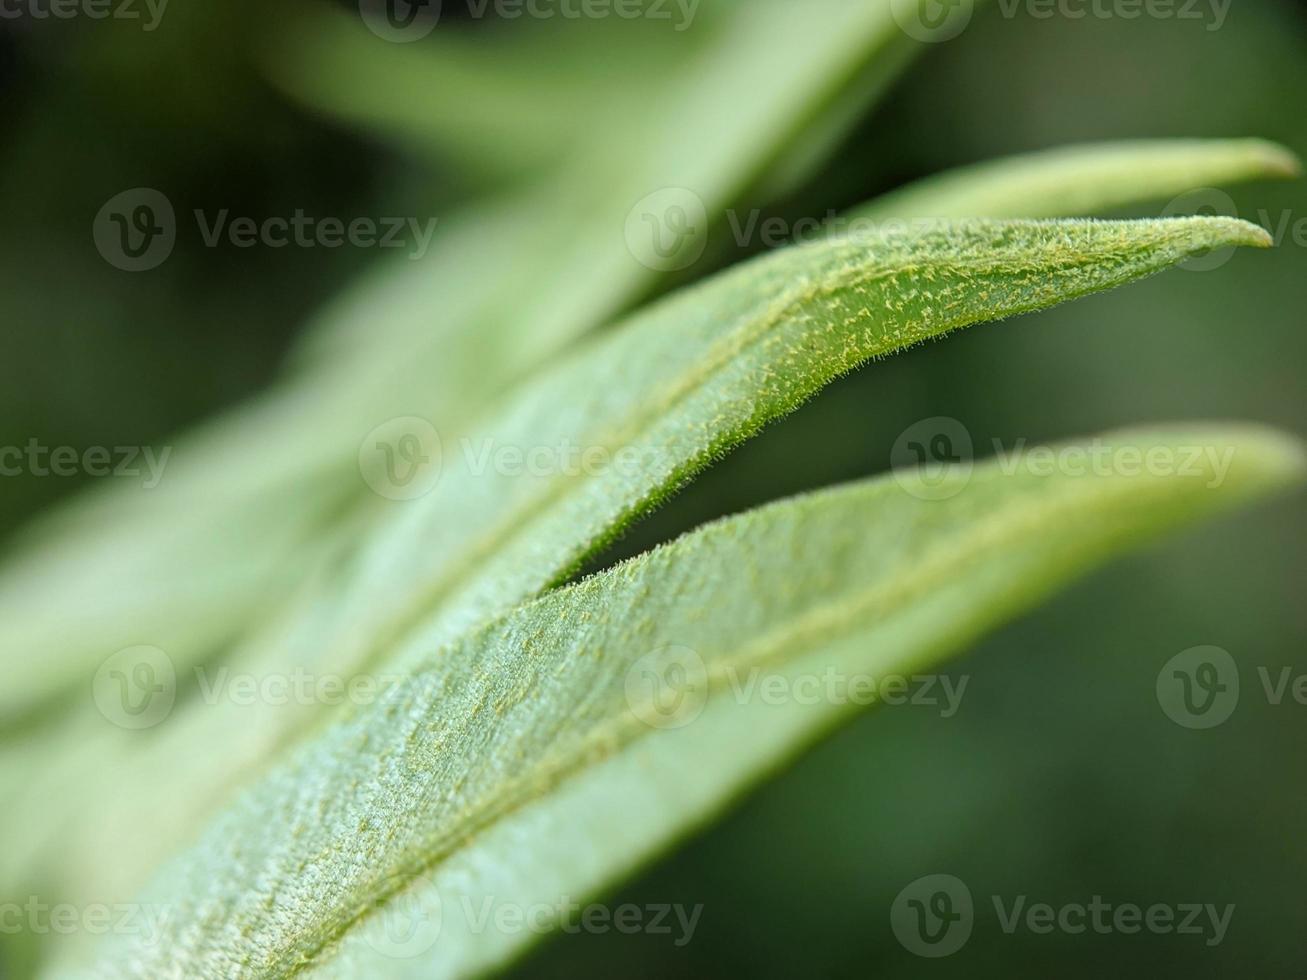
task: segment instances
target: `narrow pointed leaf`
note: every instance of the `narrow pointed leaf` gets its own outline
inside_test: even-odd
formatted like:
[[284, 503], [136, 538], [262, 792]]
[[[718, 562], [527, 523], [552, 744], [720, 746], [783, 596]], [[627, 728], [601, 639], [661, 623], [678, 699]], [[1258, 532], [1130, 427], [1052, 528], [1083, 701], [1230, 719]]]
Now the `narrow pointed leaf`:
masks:
[[1270, 246], [1269, 235], [1252, 224], [1221, 217], [1162, 221], [966, 222], [831, 241], [774, 253], [660, 303], [527, 388], [462, 448], [574, 446], [602, 450], [603, 464], [534, 476], [483, 469], [472, 452], [452, 453], [440, 488], [375, 535], [359, 560], [360, 575], [343, 616], [358, 643], [382, 650], [418, 623], [450, 637], [565, 576], [616, 532], [731, 447], [798, 406], [830, 381], [865, 362], [969, 325], [1044, 308], [1150, 275], [1209, 248], [1233, 245]]
[[[214, 824], [198, 847], [167, 872], [145, 900], [170, 911], [159, 941], [130, 943], [99, 974], [113, 975], [113, 962], [146, 976], [469, 976], [501, 962], [534, 937], [530, 930], [499, 931], [468, 914], [489, 904], [525, 908], [589, 896], [719, 809], [733, 795], [854, 709], [850, 704], [750, 697], [740, 679], [755, 671], [793, 680], [833, 670], [845, 675], [918, 672], [1102, 561], [1162, 531], [1301, 481], [1305, 459], [1298, 443], [1264, 429], [1179, 429], [1111, 434], [1081, 448], [1080, 458], [1121, 462], [1049, 473], [1018, 456], [944, 476], [905, 473], [795, 499], [716, 523], [578, 585], [553, 592], [447, 647], [414, 651], [406, 681], [385, 701], [331, 727]], [[440, 932], [422, 948], [397, 957], [392, 934], [396, 904], [428, 909], [441, 907]], [[684, 671], [679, 704], [669, 709], [644, 671], [662, 677], [673, 663]], [[1185, 466], [1138, 465], [1144, 460], [1185, 460]]]
[[1042, 218], [1103, 212], [1145, 201], [1175, 196], [1194, 189], [1249, 180], [1294, 177], [1301, 172], [1301, 164], [1292, 152], [1272, 142], [1251, 140], [1157, 140], [1070, 146], [987, 162], [927, 178], [876, 199], [854, 212], [852, 217], [881, 220], [918, 217], [947, 218], [978, 217], [1011, 218]]
[[[1266, 245], [1264, 231], [1228, 218], [1142, 222], [967, 222], [928, 230], [825, 242], [772, 254], [664, 301], [582, 350], [518, 394], [466, 439], [448, 440], [440, 482], [430, 494], [407, 505], [375, 532], [349, 566], [349, 574], [313, 600], [301, 620], [276, 630], [229, 665], [232, 671], [264, 676], [351, 676], [370, 669], [393, 672], [409, 650], [439, 647], [560, 582], [616, 533], [724, 452], [859, 364], [973, 323], [1046, 307], [1154, 273], [1198, 251], [1219, 245]], [[267, 764], [273, 749], [297, 737], [324, 714], [321, 704], [238, 705], [223, 701], [213, 706], [200, 702], [160, 728], [165, 737], [109, 766], [89, 754], [50, 779], [91, 786], [107, 778], [114, 788], [112, 805], [70, 817], [76, 828], [50, 833], [51, 846], [14, 857], [46, 869], [61, 867], [90, 894], [115, 894], [182, 838], [214, 800]], [[185, 770], [188, 791], [180, 796], [157, 773]], [[537, 473], [524, 464], [540, 448], [553, 463]], [[514, 469], [492, 463], [506, 447], [523, 461]], [[13, 821], [49, 827], [45, 808]]]

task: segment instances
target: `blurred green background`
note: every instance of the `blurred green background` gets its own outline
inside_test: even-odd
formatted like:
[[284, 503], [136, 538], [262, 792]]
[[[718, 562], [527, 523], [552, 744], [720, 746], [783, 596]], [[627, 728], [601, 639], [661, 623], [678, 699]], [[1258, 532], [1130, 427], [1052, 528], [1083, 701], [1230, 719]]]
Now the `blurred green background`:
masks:
[[[1301, 596], [1307, 503], [1301, 495], [1173, 541], [1111, 568], [977, 648], [948, 672], [971, 677], [960, 711], [949, 719], [921, 706], [866, 713], [708, 830], [613, 896], [611, 901], [703, 903], [695, 938], [681, 949], [657, 935], [558, 936], [516, 968], [525, 976], [1074, 976], [1301, 977], [1307, 965], [1299, 935], [1307, 876], [1307, 787], [1296, 762], [1307, 738], [1307, 706], [1266, 703], [1255, 668], [1307, 670], [1307, 621]], [[327, 15], [330, 5], [229, 2], [169, 7], [157, 34], [117, 22], [0, 21], [0, 75], [3, 79], [0, 256], [0, 444], [105, 445], [156, 443], [266, 385], [305, 319], [378, 258], [364, 249], [206, 249], [184, 237], [169, 262], [145, 275], [123, 275], [96, 254], [89, 228], [102, 203], [126, 187], [160, 187], [182, 210], [226, 207], [239, 214], [428, 215], [519, 178], [549, 141], [523, 139], [522, 158], [494, 168], [472, 140], [383, 137], [303, 107], [268, 80], [304, 19]], [[949, 415], [965, 424], [980, 452], [1153, 420], [1237, 418], [1268, 422], [1307, 435], [1300, 371], [1306, 354], [1307, 256], [1290, 234], [1273, 253], [1239, 254], [1217, 273], [1172, 272], [1142, 284], [1009, 323], [978, 329], [863, 369], [735, 454], [622, 540], [609, 558], [637, 550], [712, 517], [794, 492], [885, 470], [897, 435], [922, 418]], [[1132, 137], [1262, 136], [1307, 154], [1307, 11], [1284, 0], [1240, 0], [1217, 32], [1206, 21], [1006, 17], [990, 5], [956, 39], [927, 48], [877, 109], [859, 120], [822, 168], [766, 211], [792, 218], [853, 204], [909, 179], [964, 163], [1071, 142]], [[1003, 933], [988, 896], [1037, 902], [1234, 903], [1229, 935], [1215, 948], [1192, 936]], [[916, 959], [894, 940], [888, 910], [902, 887], [931, 872], [958, 875], [977, 897], [977, 927], [963, 951], [940, 961]], [[1206, 732], [1170, 722], [1154, 696], [1158, 669], [1177, 652], [1203, 643], [1226, 647], [1240, 663], [1245, 694], [1230, 721]], [[517, 59], [503, 37], [529, 26], [458, 17], [458, 3], [445, 0], [449, 30], [494, 38], [507, 90], [546, 70], [583, 87], [622, 67], [598, 63], [589, 81], [564, 44], [554, 65]], [[1233, 188], [1239, 215], [1275, 227], [1307, 219], [1307, 182]], [[0, 526], [6, 533], [78, 486], [75, 478], [3, 478]], [[484, 93], [441, 92], [440, 104], [476, 106]], [[671, 64], [685, 35], [662, 40]], [[395, 97], [421, 106], [420, 90]]]

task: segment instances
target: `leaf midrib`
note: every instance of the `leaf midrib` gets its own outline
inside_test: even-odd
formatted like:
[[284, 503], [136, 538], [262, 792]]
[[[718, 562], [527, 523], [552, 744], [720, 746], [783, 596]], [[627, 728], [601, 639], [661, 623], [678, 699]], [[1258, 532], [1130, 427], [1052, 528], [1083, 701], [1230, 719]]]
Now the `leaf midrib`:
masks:
[[[787, 657], [787, 651], [809, 647], [840, 636], [878, 607], [905, 603], [946, 581], [961, 569], [969, 569], [985, 555], [1071, 513], [1084, 521], [1100, 510], [1110, 512], [1112, 502], [1135, 488], [1129, 483], [1100, 485], [1088, 480], [1088, 489], [1072, 482], [1055, 497], [1034, 502], [1017, 498], [969, 529], [962, 537], [950, 539], [948, 548], [936, 547], [904, 574], [883, 573], [877, 583], [846, 598], [821, 605], [752, 641], [743, 652], [715, 664], [708, 671], [708, 695], [721, 688], [723, 681], [743, 665], [756, 666], [802, 657], [802, 653]], [[532, 778], [520, 780], [476, 811], [480, 814], [441, 846], [432, 849], [425, 860], [400, 873], [415, 876], [428, 874], [488, 827], [542, 799], [550, 790], [588, 766], [601, 764], [643, 736], [655, 733], [632, 712], [625, 712], [591, 730], [557, 761], [545, 759]], [[360, 914], [345, 921], [286, 974], [294, 977], [317, 965], [319, 956], [401, 890], [397, 889], [374, 896]], [[1165, 481], [1152, 489], [1160, 491], [1157, 502], [1174, 495], [1175, 481]], [[850, 490], [847, 486], [810, 495], [810, 501]]]

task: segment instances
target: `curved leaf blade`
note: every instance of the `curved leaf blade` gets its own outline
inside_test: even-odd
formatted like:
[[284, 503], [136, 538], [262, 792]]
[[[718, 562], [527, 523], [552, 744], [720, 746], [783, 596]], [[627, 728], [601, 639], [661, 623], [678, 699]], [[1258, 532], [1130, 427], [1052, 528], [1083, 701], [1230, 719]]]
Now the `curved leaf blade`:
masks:
[[[308, 615], [277, 629], [230, 665], [232, 671], [264, 676], [352, 676], [371, 669], [402, 673], [405, 651], [443, 645], [560, 582], [615, 534], [722, 453], [797, 406], [831, 380], [866, 361], [970, 324], [1036, 309], [1143, 277], [1214, 245], [1267, 245], [1264, 231], [1228, 218], [1143, 222], [973, 222], [819, 243], [770, 255], [660, 303], [561, 363], [522, 391], [469, 438], [470, 452], [455, 444], [438, 489], [398, 512], [369, 538], [345, 577], [311, 600]], [[74, 816], [77, 833], [49, 831], [50, 846], [13, 859], [71, 869], [95, 895], [116, 891], [182, 838], [213, 801], [266, 765], [273, 751], [325, 716], [322, 704], [221, 704], [200, 705], [176, 721], [176, 735], [142, 750], [127, 742], [116, 766], [92, 756], [73, 760], [75, 776], [51, 774], [65, 782], [112, 780], [116, 803], [95, 809], [93, 821]], [[603, 466], [531, 474], [483, 465], [485, 451], [567, 446], [602, 450]], [[191, 787], [181, 800], [156, 777], [159, 771], [185, 771]], [[45, 809], [14, 820], [50, 827]], [[202, 769], [191, 762], [197, 755], [210, 756]]]
[[602, 448], [613, 462], [626, 452], [640, 464], [523, 478], [516, 474], [479, 472], [467, 456], [452, 460], [440, 492], [423, 499], [370, 541], [359, 561], [360, 575], [343, 613], [358, 643], [383, 652], [409, 633], [450, 638], [565, 577], [630, 521], [768, 422], [794, 410], [831, 380], [871, 360], [972, 324], [1030, 312], [1139, 279], [1215, 246], [1270, 246], [1266, 231], [1235, 219], [1192, 218], [1163, 221], [960, 222], [909, 231], [879, 232], [776, 252], [658, 304], [532, 384], [478, 434], [483, 444], [528, 447], [574, 444]]
[[1173, 140], [1135, 141], [1069, 146], [991, 161], [926, 178], [878, 198], [851, 213], [854, 219], [994, 217], [998, 218], [1046, 218], [1103, 212], [1148, 200], [1165, 198], [1203, 187], [1259, 179], [1297, 177], [1301, 172], [1301, 163], [1291, 151], [1267, 140]]
[[[116, 961], [149, 976], [466, 976], [501, 962], [532, 936], [479, 930], [464, 914], [485, 896], [523, 906], [591, 893], [721, 807], [730, 796], [852, 710], [848, 704], [773, 703], [740, 695], [731, 678], [741, 671], [905, 673], [928, 665], [1101, 561], [1167, 529], [1302, 481], [1303, 447], [1279, 434], [1250, 429], [1184, 429], [1111, 434], [1102, 440], [1112, 452], [1143, 460], [1159, 450], [1187, 460], [1191, 448], [1210, 449], [1197, 472], [1162, 472], [1122, 466], [1056, 473], [990, 463], [967, 477], [949, 473], [945, 500], [935, 479], [900, 474], [784, 502], [714, 524], [614, 569], [545, 596], [445, 649], [428, 648], [387, 702], [336, 725], [227, 813], [147, 898], [170, 909], [162, 943], [132, 945]], [[703, 671], [689, 723], [658, 724], [652, 689], [630, 681], [650, 659], [655, 670], [688, 648]], [[416, 959], [386, 955], [387, 906], [402, 890], [429, 909], [436, 888], [446, 909], [440, 936]], [[1224, 474], [1213, 462], [1228, 453], [1233, 465]]]

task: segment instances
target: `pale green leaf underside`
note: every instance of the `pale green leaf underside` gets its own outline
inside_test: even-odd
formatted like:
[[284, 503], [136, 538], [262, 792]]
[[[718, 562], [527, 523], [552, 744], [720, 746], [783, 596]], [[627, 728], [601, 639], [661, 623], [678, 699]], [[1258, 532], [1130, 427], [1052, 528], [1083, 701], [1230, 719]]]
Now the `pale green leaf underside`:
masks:
[[[798, 405], [828, 382], [866, 361], [976, 322], [1032, 311], [1146, 276], [1209, 247], [1268, 244], [1264, 231], [1229, 218], [1135, 222], [967, 222], [926, 230], [820, 243], [768, 255], [658, 304], [578, 352], [517, 394], [498, 415], [472, 431], [469, 454], [458, 440], [447, 446], [440, 485], [369, 538], [345, 584], [314, 599], [298, 620], [276, 630], [229, 664], [237, 672], [350, 676], [368, 668], [402, 672], [407, 659], [447, 643], [561, 581], [613, 534], [732, 446]], [[12, 860], [29, 862], [38, 854], [95, 894], [114, 893], [186, 834], [227, 786], [264, 766], [274, 749], [325, 715], [320, 705], [238, 706], [223, 702], [184, 712], [146, 746], [118, 737], [125, 749], [113, 767], [92, 753], [50, 773], [57, 785], [110, 785], [112, 803], [72, 818], [73, 832], [42, 814], [13, 817], [50, 841]], [[611, 462], [628, 450], [635, 464], [531, 476], [476, 467], [481, 447], [557, 447], [565, 445], [605, 448]], [[157, 773], [184, 771], [188, 790], [179, 798]], [[189, 762], [223, 746], [202, 768]]]
[[[425, 650], [391, 701], [335, 725], [226, 813], [146, 897], [171, 909], [161, 942], [129, 946], [97, 975], [269, 977], [309, 972], [326, 976], [463, 976], [501, 962], [533, 936], [475, 929], [463, 902], [534, 903], [586, 897], [707, 816], [747, 784], [852, 710], [846, 706], [767, 702], [735, 693], [751, 670], [794, 676], [833, 668], [849, 675], [919, 671], [1087, 569], [1161, 531], [1301, 480], [1305, 462], [1298, 444], [1265, 430], [1236, 428], [1178, 429], [1103, 436], [1115, 465], [1049, 475], [1033, 467], [993, 463], [944, 477], [957, 494], [938, 500], [940, 481], [903, 473], [787, 501], [719, 522], [573, 587], [552, 592], [444, 649]], [[670, 650], [687, 648], [702, 660], [706, 708], [681, 728], [657, 729], [648, 687], [629, 687], [629, 672], [643, 665], [659, 670]], [[440, 893], [444, 912], [440, 937], [421, 956], [409, 959], [385, 955], [386, 909], [400, 887]], [[1137, 462], [1170, 452], [1169, 476]]]

